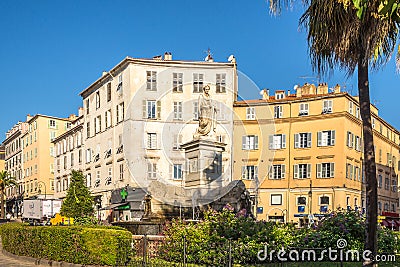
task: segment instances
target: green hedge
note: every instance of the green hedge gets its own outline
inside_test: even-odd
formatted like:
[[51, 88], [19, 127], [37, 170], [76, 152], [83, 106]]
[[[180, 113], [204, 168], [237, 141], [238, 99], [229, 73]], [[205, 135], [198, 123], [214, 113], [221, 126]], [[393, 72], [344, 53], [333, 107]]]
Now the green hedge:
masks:
[[132, 236], [130, 232], [119, 228], [102, 227], [62, 226], [49, 226], [37, 227], [29, 226], [17, 223], [8, 223], [1, 226], [0, 231], [3, 247], [6, 251], [17, 255], [38, 258], [42, 258], [54, 261], [62, 261], [71, 263], [93, 265], [108, 265], [117, 266], [124, 265], [130, 257]]

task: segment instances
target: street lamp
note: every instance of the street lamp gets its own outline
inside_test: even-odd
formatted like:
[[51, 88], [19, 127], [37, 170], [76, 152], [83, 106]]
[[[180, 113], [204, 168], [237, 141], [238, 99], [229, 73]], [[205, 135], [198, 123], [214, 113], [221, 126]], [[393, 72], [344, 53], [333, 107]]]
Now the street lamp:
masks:
[[309, 201], [309, 224], [311, 227], [312, 213], [312, 182], [310, 179], [310, 189], [308, 193]]
[[46, 199], [46, 185], [43, 181], [39, 181], [38, 183], [39, 191], [38, 191], [40, 195], [41, 193], [41, 188], [44, 187], [44, 196], [45, 194], [44, 199]]

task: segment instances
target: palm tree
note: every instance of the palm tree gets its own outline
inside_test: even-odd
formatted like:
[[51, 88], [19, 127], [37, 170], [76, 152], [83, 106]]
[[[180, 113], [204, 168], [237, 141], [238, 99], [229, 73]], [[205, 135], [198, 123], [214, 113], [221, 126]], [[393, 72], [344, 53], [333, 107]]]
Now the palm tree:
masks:
[[[366, 180], [367, 218], [365, 249], [369, 250], [376, 256], [377, 250], [377, 190], [376, 171], [373, 136], [371, 121], [370, 99], [369, 92], [369, 68], [377, 69], [383, 66], [390, 58], [395, 48], [398, 35], [399, 20], [399, 9], [398, 0], [393, 1], [373, 0], [305, 0], [306, 10], [300, 19], [300, 25], [307, 29], [309, 50], [313, 70], [321, 74], [325, 74], [336, 66], [346, 71], [350, 77], [357, 69], [360, 112], [363, 124], [364, 152], [364, 169]], [[280, 0], [270, 0], [272, 11], [280, 11]], [[364, 262], [365, 266], [372, 266], [374, 262]], [[398, 49], [397, 61], [399, 64], [400, 58]], [[292, 1], [286, 0], [286, 4]]]
[[3, 218], [4, 220], [5, 214], [5, 209], [4, 211], [5, 202], [4, 204], [5, 198], [5, 189], [10, 186], [14, 185], [18, 184], [17, 183], [14, 177], [12, 177], [8, 171], [2, 170], [4, 171], [0, 171], [0, 187], [1, 205], [1, 218]]

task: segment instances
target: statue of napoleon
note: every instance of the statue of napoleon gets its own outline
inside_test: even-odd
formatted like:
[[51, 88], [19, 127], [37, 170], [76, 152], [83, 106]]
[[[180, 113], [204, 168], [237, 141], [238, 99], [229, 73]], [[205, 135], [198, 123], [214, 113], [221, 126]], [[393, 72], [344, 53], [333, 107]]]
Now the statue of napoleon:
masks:
[[214, 105], [209, 92], [210, 90], [210, 86], [206, 84], [203, 88], [203, 94], [200, 95], [198, 100], [199, 118], [199, 124], [194, 137], [207, 136], [211, 136], [215, 133], [216, 127], [216, 116], [217, 110]]

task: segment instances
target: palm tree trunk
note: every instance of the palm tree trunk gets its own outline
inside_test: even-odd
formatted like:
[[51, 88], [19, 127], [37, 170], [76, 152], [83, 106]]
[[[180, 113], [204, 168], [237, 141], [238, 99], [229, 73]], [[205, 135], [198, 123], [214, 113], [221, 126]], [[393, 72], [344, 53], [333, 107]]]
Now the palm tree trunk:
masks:
[[5, 195], [3, 191], [0, 192], [1, 198], [1, 210], [0, 208], [1, 212], [1, 219], [4, 219], [5, 217], [5, 207], [4, 209], [5, 204], [4, 197]]
[[[371, 251], [374, 256], [377, 254], [377, 190], [376, 169], [373, 136], [371, 121], [370, 99], [369, 92], [368, 69], [368, 63], [363, 62], [361, 55], [358, 64], [358, 84], [359, 94], [360, 112], [363, 124], [364, 152], [364, 169], [366, 181], [366, 201], [367, 205], [366, 214], [366, 237], [365, 250]], [[374, 262], [364, 262], [362, 266], [374, 266]]]

